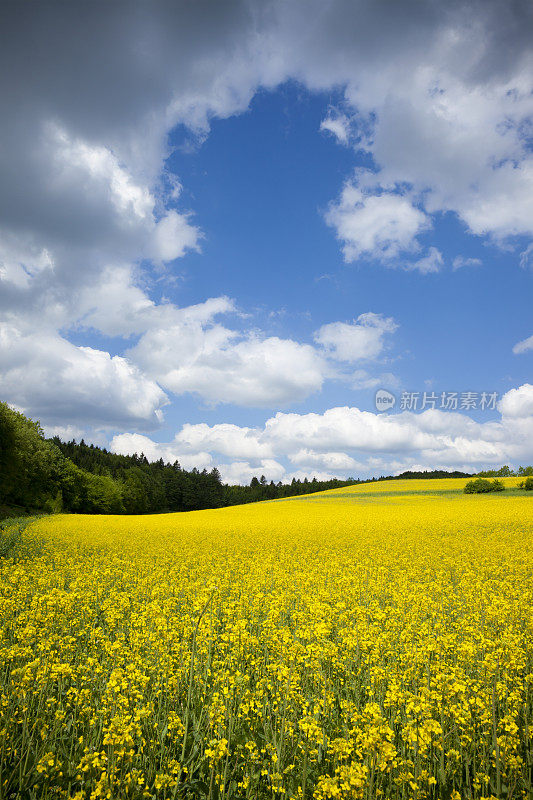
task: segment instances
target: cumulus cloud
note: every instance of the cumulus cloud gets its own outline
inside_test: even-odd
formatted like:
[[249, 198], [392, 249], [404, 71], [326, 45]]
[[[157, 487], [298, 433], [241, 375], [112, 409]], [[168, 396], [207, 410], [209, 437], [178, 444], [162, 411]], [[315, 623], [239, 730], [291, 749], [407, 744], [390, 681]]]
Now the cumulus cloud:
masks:
[[[354, 3], [350, 10], [343, 4], [331, 4], [320, 20], [322, 42], [311, 49], [314, 67], [299, 53], [302, 72], [311, 84], [337, 81], [345, 86], [342, 131], [348, 129], [350, 104], [357, 119], [366, 114], [372, 121], [370, 134], [354, 145], [371, 155], [375, 168], [347, 192], [345, 187], [329, 218], [342, 242], [346, 260], [367, 256], [396, 258], [398, 251], [413, 244], [423, 220], [404, 202], [369, 201], [357, 194], [369, 180], [378, 181], [398, 196], [408, 187], [422, 202], [416, 210], [429, 216], [447, 210], [457, 214], [473, 235], [489, 235], [497, 243], [518, 235], [532, 236], [533, 160], [530, 144], [533, 98], [531, 86], [533, 15], [530, 7], [520, 4], [468, 2], [445, 7], [427, 6], [423, 11], [408, 4], [395, 9], [388, 5], [389, 31], [396, 31], [393, 39], [379, 25], [369, 3]], [[365, 234], [362, 223], [368, 220], [372, 232], [377, 206], [383, 207], [385, 225], [372, 236]], [[339, 32], [341, 13], [348, 33]], [[374, 6], [376, 16], [384, 10]]]
[[[0, 303], [9, 343], [20, 356], [20, 373], [10, 362], [4, 368], [6, 392], [35, 413], [58, 413], [119, 425], [127, 419], [151, 426], [166, 399], [163, 390], [195, 393], [207, 400], [268, 405], [291, 402], [319, 390], [328, 369], [318, 348], [292, 340], [230, 329], [209, 316], [202, 322], [166, 303], [155, 304], [142, 285], [139, 266], [143, 258], [168, 263], [198, 249], [202, 222], [180, 207], [179, 176], [162, 181], [169, 150], [168, 133], [180, 124], [200, 139], [208, 134], [210, 121], [246, 111], [255, 92], [295, 78], [311, 90], [343, 89], [342, 113], [330, 112], [322, 127], [362, 151], [371, 167], [349, 179], [325, 216], [340, 240], [345, 259], [414, 260], [421, 272], [440, 267], [438, 251], [421, 251], [420, 235], [430, 229], [435, 213], [453, 211], [473, 234], [490, 236], [497, 242], [533, 234], [533, 158], [530, 145], [533, 96], [531, 92], [533, 12], [528, 4], [489, 0], [445, 4], [389, 3], [308, 0], [292, 3], [239, 0], [143, 4], [111, 3], [67, 4], [54, 0], [32, 6], [31, 15], [20, 2], [2, 5], [0, 65]], [[68, 343], [69, 332], [85, 325], [110, 336], [140, 336], [124, 357]], [[329, 353], [358, 347], [330, 330]], [[79, 387], [50, 381], [50, 363], [60, 376], [75, 375]], [[524, 267], [530, 262], [531, 244], [521, 253]], [[32, 374], [50, 382], [43, 389]], [[351, 126], [365, 132], [352, 137]]]
[[[178, 394], [192, 392], [213, 403], [225, 402], [245, 406], [263, 407], [288, 403], [303, 399], [321, 388], [324, 378], [324, 366], [320, 357], [311, 346], [275, 337], [261, 338], [252, 336], [236, 341], [238, 334], [218, 326], [203, 331], [193, 338], [180, 325], [173, 328], [147, 333], [136, 348], [130, 352], [131, 357], [143, 366], [147, 373], [155, 375], [162, 386]], [[157, 360], [160, 370], [149, 358], [157, 347]], [[190, 341], [193, 352], [182, 349], [184, 340]]]
[[503, 416], [513, 419], [521, 419], [533, 417], [533, 385], [529, 384], [525, 384], [518, 388], [511, 390], [504, 395], [500, 402], [499, 407]]
[[43, 137], [46, 141], [47, 149], [54, 163], [55, 185], [52, 190], [70, 190], [75, 180], [86, 195], [97, 195], [100, 202], [106, 195], [115, 211], [120, 216], [144, 219], [150, 215], [153, 209], [154, 201], [149, 190], [135, 181], [130, 173], [119, 162], [117, 158], [109, 148], [101, 145], [95, 145], [81, 139], [71, 137], [68, 132], [57, 124], [49, 122], [44, 125]]
[[416, 237], [429, 226], [429, 219], [425, 213], [413, 205], [409, 198], [395, 193], [367, 194], [352, 183], [347, 183], [343, 189], [339, 201], [331, 205], [325, 216], [327, 223], [336, 229], [337, 236], [341, 241], [345, 261], [351, 262], [361, 258], [374, 258], [387, 261], [397, 258], [400, 253], [417, 249]]
[[22, 241], [19, 237], [8, 231], [2, 231], [0, 235], [0, 284], [9, 284], [20, 289], [26, 289], [33, 277], [44, 270], [53, 271], [54, 263], [50, 253], [43, 247], [38, 247], [30, 240]]
[[0, 325], [0, 381], [4, 400], [15, 402], [26, 414], [51, 424], [79, 423], [82, 427], [93, 425], [97, 427], [125, 427], [134, 425], [147, 430], [160, 426], [163, 406], [167, 403], [167, 396], [156, 383], [145, 376], [127, 359], [88, 347], [77, 347], [54, 333], [24, 334], [9, 325]]
[[395, 332], [398, 326], [394, 319], [370, 312], [362, 314], [352, 323], [335, 322], [324, 325], [315, 333], [315, 341], [325, 349], [329, 356], [340, 361], [351, 362], [367, 359], [374, 359], [382, 353], [385, 344], [384, 340], [385, 334]]
[[200, 450], [206, 450], [221, 456], [237, 459], [263, 459], [271, 457], [273, 453], [271, 445], [267, 442], [260, 441], [257, 430], [232, 424], [223, 423], [212, 426], [203, 423], [199, 424], [185, 424], [174, 439], [183, 452], [196, 452]]
[[198, 468], [196, 469], [212, 468], [213, 462], [211, 454], [197, 449], [193, 454], [182, 452], [174, 442], [169, 444], [155, 442], [148, 437], [137, 433], [124, 433], [115, 435], [111, 442], [111, 448], [113, 452], [124, 455], [144, 454], [149, 461], [157, 461], [162, 458], [165, 463], [179, 462], [182, 468], [187, 469]]
[[[355, 361], [374, 361], [384, 352], [386, 336], [394, 333], [398, 326], [392, 318], [370, 312], [362, 314], [352, 323], [335, 322], [324, 325], [313, 335], [316, 346], [287, 339], [263, 335], [255, 330], [244, 332], [231, 328], [219, 321], [220, 315], [232, 313], [236, 308], [228, 298], [213, 298], [205, 303], [182, 309], [141, 309], [142, 318], [150, 317], [152, 321], [135, 346], [126, 351], [128, 358], [165, 389], [179, 395], [192, 392], [211, 404], [228, 403], [252, 407], [273, 407], [301, 400], [320, 390], [326, 379], [352, 380], [355, 388], [358, 376], [342, 370]], [[372, 375], [366, 374], [366, 381], [372, 380]], [[334, 362], [342, 364], [341, 372]]]
[[251, 464], [248, 462], [241, 462], [237, 461], [229, 464], [221, 464], [219, 470], [223, 481], [232, 484], [248, 484], [253, 477], [259, 477], [263, 474], [267, 480], [277, 482], [285, 476], [286, 472], [283, 465], [273, 459], [264, 459], [255, 464]]
[[[314, 91], [344, 86], [343, 111], [331, 109], [321, 126], [345, 143], [354, 118], [358, 129], [371, 128], [354, 145], [370, 153], [384, 191], [366, 193], [364, 183], [349, 183], [330, 210], [329, 221], [337, 229], [347, 260], [374, 254], [388, 259], [412, 245], [433, 212], [444, 210], [456, 211], [473, 233], [501, 237], [532, 233], [533, 162], [530, 148], [532, 11], [528, 5], [497, 0], [433, 4], [421, 9], [419, 3], [377, 5], [369, 0], [295, 3], [213, 2], [138, 5], [134, 11], [120, 1], [112, 4], [92, 3], [83, 8], [52, 1], [25, 13], [20, 4], [8, 3], [3, 10], [1, 110], [0, 213], [10, 229], [33, 231], [36, 246], [53, 251], [63, 241], [133, 254], [151, 246], [156, 257], [171, 260], [197, 244], [197, 232], [185, 214], [154, 214], [154, 200], [168, 149], [167, 132], [180, 123], [205, 137], [211, 119], [244, 112], [258, 87], [271, 88], [293, 77]], [[405, 185], [424, 195], [423, 209], [405, 194]], [[71, 70], [72, 53], [76, 53], [77, 70]]]
[[[169, 303], [156, 304], [139, 288], [133, 285], [130, 266], [119, 266], [104, 271], [101, 283], [93, 289], [87, 287], [78, 293], [78, 328], [94, 328], [110, 336], [126, 337], [138, 334], [137, 342], [122, 356], [112, 356], [105, 351], [75, 346], [57, 332], [46, 318], [35, 325], [30, 316], [5, 323], [1, 345], [0, 375], [5, 397], [15, 401], [18, 397], [29, 413], [38, 414], [48, 424], [56, 424], [61, 413], [64, 425], [83, 423], [84, 415], [95, 423], [109, 427], [131, 424], [135, 399], [146, 398], [146, 404], [138, 409], [139, 427], [153, 427], [159, 421], [169, 392], [175, 395], [194, 394], [210, 404], [227, 403], [250, 407], [275, 407], [297, 402], [320, 390], [326, 379], [353, 380], [353, 385], [368, 388], [376, 378], [365, 372], [365, 381], [358, 375], [342, 371], [356, 360], [374, 361], [384, 349], [384, 338], [397, 329], [394, 320], [370, 312], [360, 315], [353, 324], [331, 323], [316, 331], [314, 345], [262, 334], [256, 330], [243, 331], [220, 321], [222, 317], [238, 316], [234, 302], [228, 297], [211, 298], [202, 303], [182, 308]], [[236, 447], [236, 458], [241, 449], [231, 438], [228, 447]], [[65, 389], [67, 367], [72, 385]], [[121, 378], [125, 384], [119, 392]]]
[[211, 403], [235, 403], [242, 406], [266, 407], [301, 400], [321, 388], [326, 370], [325, 360], [312, 346], [276, 337], [263, 337], [254, 332], [244, 334], [223, 325], [215, 320], [216, 315], [232, 310], [232, 303], [222, 299], [197, 306], [195, 314], [189, 309], [177, 311], [164, 320], [165, 324], [148, 330], [128, 353], [129, 358], [164, 387], [175, 394], [194, 393]]
[[[73, 328], [91, 327], [109, 336], [139, 334], [153, 323], [155, 307], [142, 286], [137, 265], [145, 258], [163, 265], [197, 249], [201, 232], [189, 213], [179, 209], [179, 179], [172, 175], [162, 182], [169, 129], [182, 120], [199, 130], [211, 113], [222, 115], [244, 109], [250, 98], [248, 77], [239, 91], [238, 66], [231, 67], [225, 49], [235, 43], [235, 60], [240, 64], [247, 47], [246, 37], [237, 43], [252, 23], [243, 6], [225, 7], [202, 2], [187, 9], [166, 4], [132, 10], [120, 2], [113, 6], [98, 3], [82, 8], [52, 2], [47, 8], [36, 6], [28, 16], [14, 3], [2, 7], [0, 65], [0, 308], [4, 319], [23, 336], [28, 331], [67, 337]], [[73, 52], [76, 56], [76, 70], [72, 69]]]
[[252, 428], [228, 424], [206, 425], [184, 425], [169, 445], [153, 444], [153, 451], [147, 437], [116, 436], [111, 447], [118, 452], [152, 452], [162, 455], [167, 452], [194, 465], [196, 454], [200, 463], [205, 463], [208, 454], [229, 482], [247, 482], [255, 475], [265, 474], [268, 480], [289, 480], [293, 477], [342, 477], [397, 473], [407, 469], [457, 469], [474, 471], [490, 465], [529, 463], [533, 460], [533, 386], [526, 384], [506, 392], [499, 404], [500, 418], [484, 422], [477, 422], [465, 413], [429, 409], [418, 414], [406, 411], [392, 414], [379, 414], [348, 406], [331, 408], [322, 413], [278, 413], [268, 419], [262, 427]]
[[313, 475], [315, 474], [314, 470], [318, 468], [320, 470], [328, 470], [330, 474], [342, 474], [351, 469], [356, 469], [361, 465], [345, 453], [339, 452], [318, 453], [307, 449], [303, 449], [289, 455], [290, 461], [296, 465], [305, 467], [313, 471]]
[[126, 264], [115, 264], [104, 269], [97, 284], [83, 287], [77, 294], [77, 325], [82, 328], [92, 328], [108, 336], [126, 337], [146, 330], [156, 319], [169, 310], [164, 306], [157, 306], [141, 288], [135, 285], [135, 277], [132, 268]]
[[[212, 469], [215, 465], [220, 471], [222, 480], [231, 484], [242, 483], [249, 483], [252, 477], [264, 474], [267, 479], [277, 481], [285, 475], [285, 468], [273, 458], [259, 456], [262, 451], [270, 452], [270, 448], [257, 443], [242, 446], [250, 430], [230, 425], [217, 425], [210, 428], [206, 425], [185, 425], [171, 443], [159, 443], [143, 435], [131, 433], [118, 434], [113, 437], [110, 444], [112, 452], [125, 455], [139, 454], [143, 453], [151, 461], [156, 461], [162, 458], [164, 462], [173, 463], [177, 460], [183, 469]], [[228, 452], [228, 445], [236, 444], [235, 452]], [[224, 456], [232, 458], [230, 462], [224, 462]]]
[[151, 252], [149, 253], [156, 262], [169, 262], [183, 256], [187, 250], [198, 250], [199, 229], [191, 225], [187, 216], [179, 213], [171, 209], [155, 226]]

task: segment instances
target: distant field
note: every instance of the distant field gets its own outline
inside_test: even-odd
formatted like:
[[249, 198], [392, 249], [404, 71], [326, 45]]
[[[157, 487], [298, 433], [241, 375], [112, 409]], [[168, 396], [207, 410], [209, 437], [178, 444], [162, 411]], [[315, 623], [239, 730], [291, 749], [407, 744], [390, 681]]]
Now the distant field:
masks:
[[20, 550], [0, 561], [1, 695], [0, 758], [1, 798], [284, 798], [530, 798], [533, 754], [533, 498], [515, 488], [519, 478], [504, 479], [508, 491], [492, 495], [463, 495], [464, 479], [385, 481], [301, 497], [209, 511], [131, 517], [58, 515], [40, 520], [23, 533]]
[[[406, 499], [416, 496], [424, 495], [436, 497], [446, 497], [450, 498], [462, 495], [464, 487], [470, 478], [448, 478], [444, 479], [428, 479], [386, 480], [360, 484], [348, 487], [344, 487], [326, 492], [317, 493], [314, 497], [327, 499], [333, 496], [337, 499], [341, 498], [353, 501], [377, 501], [387, 498], [397, 496]], [[510, 491], [514, 496], [533, 496], [531, 492], [519, 488], [519, 484], [525, 479], [519, 477], [499, 478], [504, 485], [504, 494], [499, 494], [500, 497], [506, 496]], [[314, 499], [304, 495], [301, 500]]]

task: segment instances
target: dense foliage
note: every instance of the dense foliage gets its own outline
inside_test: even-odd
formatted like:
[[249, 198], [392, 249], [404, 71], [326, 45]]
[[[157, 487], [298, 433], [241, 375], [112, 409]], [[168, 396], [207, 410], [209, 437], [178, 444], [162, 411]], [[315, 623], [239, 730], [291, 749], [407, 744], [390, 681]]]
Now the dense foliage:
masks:
[[144, 454], [128, 456], [115, 454], [84, 442], [63, 442], [57, 437], [46, 441], [39, 423], [30, 420], [4, 403], [0, 403], [0, 506], [26, 510], [69, 511], [81, 513], [134, 514], [205, 509], [309, 493], [353, 484], [353, 480], [293, 480], [291, 484], [267, 483], [264, 477], [253, 478], [249, 486], [231, 486], [222, 484], [218, 470], [183, 470], [178, 462], [165, 464], [162, 460], [150, 463]]
[[507, 464], [498, 469], [486, 470], [477, 473], [479, 477], [492, 478], [513, 477], [517, 476], [520, 477], [533, 476], [533, 466], [519, 466], [517, 471], [512, 470]]
[[499, 492], [504, 490], [504, 484], [499, 480], [494, 480], [490, 481], [484, 478], [479, 477], [466, 483], [463, 491], [467, 494], [482, 493]]
[[[515, 491], [477, 496], [473, 515], [472, 498], [462, 494], [463, 480], [423, 481], [374, 482], [326, 494], [189, 514], [122, 517], [55, 515], [38, 521], [21, 535], [28, 555], [0, 560], [0, 771], [3, 797], [36, 800], [299, 800], [524, 800], [533, 796], [531, 767], [533, 720], [533, 521], [530, 498]], [[517, 486], [518, 478], [506, 478], [505, 487]]]
[[383, 476], [378, 480], [396, 480], [401, 479], [424, 480], [429, 478], [434, 479], [457, 478], [466, 478], [471, 477], [471, 474], [459, 471], [432, 470], [430, 471], [406, 471], [394, 476]]
[[[217, 470], [184, 470], [179, 463], [149, 462], [144, 454], [120, 455], [94, 445], [75, 441], [63, 442], [57, 437], [46, 440], [39, 424], [0, 402], [0, 511], [5, 515], [11, 508], [18, 514], [28, 511], [69, 511], [78, 513], [137, 514], [197, 510], [302, 495], [365, 482], [351, 478], [344, 480], [293, 479], [289, 484], [267, 482], [264, 476], [254, 477], [248, 485], [224, 485]], [[471, 477], [467, 472], [407, 471], [395, 478], [412, 479]], [[533, 467], [520, 467], [519, 474], [525, 476], [533, 474]], [[497, 471], [498, 477], [512, 474], [508, 466]], [[394, 480], [393, 476], [382, 476], [369, 482]]]
[[43, 509], [49, 511], [65, 510], [92, 513], [118, 513], [124, 510], [121, 487], [107, 475], [94, 475], [81, 469], [64, 456], [56, 445], [45, 440], [39, 423], [28, 419], [24, 415], [13, 410], [6, 404], [0, 402], [0, 506], [16, 506], [23, 510]]
[[149, 462], [144, 454], [127, 456], [112, 453], [103, 448], [77, 441], [63, 442], [57, 436], [52, 441], [73, 463], [91, 473], [108, 475], [123, 483], [135, 481], [137, 495], [144, 494], [143, 508], [135, 513], [165, 511], [175, 511], [212, 508], [278, 498], [337, 488], [355, 483], [355, 479], [319, 481], [315, 478], [299, 480], [294, 479], [290, 484], [267, 482], [264, 476], [252, 478], [250, 485], [222, 485], [217, 468], [210, 472], [193, 469], [189, 471], [182, 469], [177, 461], [171, 464], [162, 461]]

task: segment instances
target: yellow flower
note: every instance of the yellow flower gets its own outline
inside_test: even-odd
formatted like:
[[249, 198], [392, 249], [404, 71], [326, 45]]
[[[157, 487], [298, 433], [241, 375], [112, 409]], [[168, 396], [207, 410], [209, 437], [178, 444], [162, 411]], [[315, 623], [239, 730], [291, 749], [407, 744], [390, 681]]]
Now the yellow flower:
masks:
[[0, 561], [0, 717], [0, 774], [10, 776], [18, 763], [17, 778], [52, 797], [65, 796], [68, 781], [75, 781], [73, 800], [134, 796], [167, 799], [212, 791], [262, 800], [275, 794], [319, 800], [439, 794], [468, 774], [477, 797], [487, 797], [494, 786], [513, 786], [517, 798], [528, 794], [527, 767], [533, 731], [531, 702], [533, 635], [533, 553], [531, 499], [508, 491], [499, 497], [464, 496], [460, 479], [387, 481], [280, 501], [200, 512], [134, 517], [58, 515], [37, 521], [32, 528], [43, 546], [20, 561]]

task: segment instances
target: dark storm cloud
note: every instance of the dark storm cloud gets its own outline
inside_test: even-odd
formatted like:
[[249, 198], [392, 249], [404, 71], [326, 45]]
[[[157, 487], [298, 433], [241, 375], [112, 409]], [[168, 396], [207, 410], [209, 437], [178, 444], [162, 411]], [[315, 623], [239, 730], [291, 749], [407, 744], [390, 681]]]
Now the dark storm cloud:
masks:
[[152, 188], [160, 172], [169, 128], [181, 121], [194, 126], [205, 125], [211, 114], [223, 116], [244, 109], [256, 87], [296, 76], [313, 88], [348, 84], [350, 96], [370, 106], [381, 81], [394, 69], [398, 81], [409, 82], [415, 65], [432, 62], [472, 83], [509, 79], [531, 53], [532, 6], [525, 2], [355, 2], [351, 1], [274, 3], [205, 1], [201, 2], [3, 2], [0, 21], [0, 222], [10, 230], [34, 234], [52, 248], [62, 241], [67, 247], [99, 245], [111, 255], [130, 256], [130, 245], [139, 250], [134, 231], [122, 224], [104, 186], [84, 176], [83, 165], [63, 165], [57, 153], [57, 129], [66, 133], [71, 141], [109, 148], [137, 182]]
[[[138, 311], [128, 312], [127, 303], [144, 308], [142, 320], [152, 319], [150, 301], [136, 286], [136, 266], [142, 258], [168, 262], [195, 246], [200, 221], [168, 211], [176, 205], [160, 184], [171, 130], [180, 123], [205, 136], [211, 119], [245, 111], [258, 86], [271, 88], [288, 79], [297, 79], [310, 89], [344, 88], [347, 112], [372, 118], [367, 146], [382, 172], [352, 178], [365, 197], [384, 189], [394, 198], [397, 184], [411, 184], [413, 196], [391, 204], [391, 226], [400, 224], [394, 215], [412, 202], [424, 192], [427, 216], [439, 210], [454, 210], [472, 231], [501, 237], [533, 231], [533, 166], [524, 138], [531, 109], [533, 11], [530, 3], [502, 1], [458, 2], [311, 0], [268, 2], [263, 0], [179, 2], [18, 2], [0, 5], [0, 307], [10, 327], [0, 346], [10, 348], [16, 332], [21, 366], [34, 364], [35, 336], [42, 335], [49, 344], [49, 367], [68, 375], [67, 362], [87, 363], [87, 357], [57, 335], [88, 317], [103, 320], [115, 297], [122, 303], [116, 330], [141, 332]], [[126, 419], [152, 418], [165, 397], [138, 370], [128, 373], [136, 396], [148, 398], [132, 411], [116, 386], [121, 371], [98, 355], [100, 390], [108, 379]], [[349, 189], [331, 209], [329, 218], [346, 254], [361, 252], [359, 205], [350, 203]], [[0, 385], [16, 399], [16, 376], [0, 351]], [[70, 418], [86, 415], [90, 399], [72, 396]], [[47, 354], [42, 351], [39, 381], [46, 381]], [[406, 243], [422, 225], [399, 231]], [[25, 402], [39, 395], [25, 382]], [[99, 420], [112, 412], [96, 402]], [[382, 252], [399, 252], [393, 241]], [[103, 308], [92, 308], [97, 294]]]

